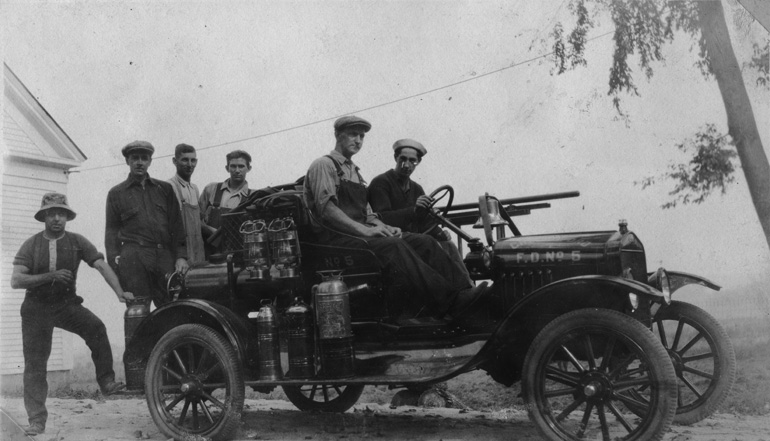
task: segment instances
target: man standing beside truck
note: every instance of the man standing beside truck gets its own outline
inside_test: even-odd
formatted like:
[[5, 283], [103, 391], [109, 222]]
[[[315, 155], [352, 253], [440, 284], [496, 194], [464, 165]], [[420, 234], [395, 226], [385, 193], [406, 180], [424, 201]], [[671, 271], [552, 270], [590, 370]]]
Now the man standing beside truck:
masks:
[[47, 374], [47, 363], [51, 353], [53, 331], [55, 327], [74, 333], [83, 338], [90, 350], [95, 367], [97, 382], [103, 394], [109, 395], [125, 388], [125, 384], [115, 381], [112, 352], [105, 325], [98, 317], [82, 305], [83, 299], [76, 295], [76, 281], [78, 268], [81, 261], [98, 270], [121, 302], [133, 299], [133, 294], [122, 289], [117, 276], [91, 242], [81, 235], [66, 231], [66, 223], [76, 218], [76, 213], [68, 206], [66, 196], [58, 193], [48, 193], [43, 196], [40, 210], [33, 216], [36, 220], [45, 224], [45, 230], [26, 240], [14, 258], [11, 285], [13, 289], [26, 289], [25, 298], [21, 308], [24, 367], [23, 381], [24, 401], [29, 423], [25, 430], [26, 435], [35, 435], [44, 433], [48, 415], [45, 403], [48, 391]]
[[473, 287], [448, 255], [433, 238], [425, 235], [402, 232], [400, 228], [387, 225], [372, 212], [367, 201], [367, 190], [365, 182], [352, 158], [362, 148], [365, 135], [371, 128], [370, 122], [355, 116], [347, 116], [338, 119], [334, 124], [335, 148], [329, 154], [313, 161], [305, 177], [304, 196], [307, 204], [316, 221], [314, 230], [322, 242], [338, 246], [369, 249], [373, 251], [387, 271], [394, 275], [393, 279], [403, 281], [407, 293], [426, 297], [431, 307], [440, 315], [447, 313], [453, 318], [468, 312], [486, 293], [486, 283]]
[[182, 143], [175, 146], [175, 154], [172, 161], [176, 169], [176, 174], [169, 181], [179, 202], [183, 223], [185, 228], [188, 262], [191, 266], [205, 261], [204, 246], [201, 229], [201, 213], [199, 205], [199, 192], [197, 186], [191, 182], [191, 177], [197, 165], [197, 157], [195, 147]]
[[129, 168], [129, 175], [125, 181], [113, 187], [108, 193], [106, 207], [105, 245], [109, 264], [117, 269], [122, 285], [138, 296], [152, 298], [156, 308], [171, 300], [166, 292], [165, 275], [174, 271], [184, 274], [188, 269], [185, 232], [179, 206], [171, 184], [150, 177], [148, 172], [155, 148], [147, 141], [134, 141], [123, 147], [122, 153]]

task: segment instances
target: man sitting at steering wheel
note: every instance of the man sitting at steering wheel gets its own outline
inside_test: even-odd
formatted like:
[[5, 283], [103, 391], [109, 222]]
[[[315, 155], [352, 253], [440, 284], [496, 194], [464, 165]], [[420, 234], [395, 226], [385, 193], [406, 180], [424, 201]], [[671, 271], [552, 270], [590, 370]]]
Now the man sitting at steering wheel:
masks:
[[433, 197], [426, 195], [421, 185], [411, 179], [411, 175], [427, 153], [427, 149], [418, 141], [411, 139], [400, 139], [393, 144], [394, 156], [396, 164], [394, 168], [375, 177], [368, 189], [368, 199], [373, 211], [378, 214], [385, 224], [398, 227], [403, 231], [428, 234], [438, 240], [441, 246], [458, 266], [470, 283], [470, 277], [457, 247], [452, 241], [451, 237], [427, 216], [429, 211], [436, 202]]
[[305, 201], [314, 219], [314, 230], [320, 242], [336, 246], [368, 249], [373, 251], [384, 267], [392, 284], [390, 293], [412, 302], [417, 298], [424, 299], [435, 313], [458, 317], [480, 304], [479, 300], [485, 293], [485, 283], [475, 287], [461, 275], [457, 266], [431, 236], [402, 232], [400, 228], [388, 225], [372, 213], [368, 203], [366, 184], [351, 157], [361, 150], [365, 135], [372, 126], [367, 120], [353, 116], [338, 118], [334, 125], [335, 147], [329, 154], [315, 160], [309, 168], [305, 178], [304, 195]]

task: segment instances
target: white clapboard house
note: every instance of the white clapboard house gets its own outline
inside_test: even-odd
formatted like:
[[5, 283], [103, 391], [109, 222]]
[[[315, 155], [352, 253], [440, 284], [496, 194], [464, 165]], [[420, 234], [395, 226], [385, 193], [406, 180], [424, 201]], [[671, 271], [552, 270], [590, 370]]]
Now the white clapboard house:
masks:
[[[2, 105], [3, 119], [0, 147], [3, 157], [2, 172], [2, 194], [0, 206], [2, 268], [0, 272], [0, 380], [3, 391], [20, 388], [23, 365], [20, 306], [24, 298], [24, 290], [13, 290], [10, 285], [13, 258], [24, 240], [41, 230], [41, 224], [33, 219], [34, 213], [40, 208], [41, 198], [45, 193], [54, 191], [67, 194], [68, 170], [81, 164], [87, 158], [7, 65], [4, 64], [4, 92]], [[57, 377], [65, 377], [72, 366], [72, 335], [56, 328], [54, 335], [52, 351], [48, 366], [50, 381], [56, 382]]]

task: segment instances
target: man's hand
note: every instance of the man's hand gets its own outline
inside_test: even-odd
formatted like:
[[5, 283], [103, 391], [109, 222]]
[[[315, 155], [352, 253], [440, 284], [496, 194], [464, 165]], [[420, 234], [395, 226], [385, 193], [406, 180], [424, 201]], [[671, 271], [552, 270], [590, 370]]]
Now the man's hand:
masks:
[[434, 201], [434, 199], [426, 195], [422, 195], [417, 198], [417, 199], [415, 203], [415, 210], [423, 210], [427, 211], [430, 207], [430, 206]]
[[70, 285], [74, 283], [74, 277], [72, 271], [65, 269], [60, 269], [53, 272], [49, 273], [51, 278], [51, 283], [58, 282], [65, 284]]
[[372, 225], [366, 230], [366, 237], [383, 237], [400, 236], [401, 232], [400, 228], [387, 225], [383, 224], [378, 224]]
[[130, 292], [124, 291], [122, 295], [118, 295], [118, 298], [121, 303], [126, 303], [126, 301], [135, 299], [135, 296]]
[[187, 260], [183, 258], [177, 258], [175, 264], [175, 271], [183, 275], [189, 270], [189, 266]]

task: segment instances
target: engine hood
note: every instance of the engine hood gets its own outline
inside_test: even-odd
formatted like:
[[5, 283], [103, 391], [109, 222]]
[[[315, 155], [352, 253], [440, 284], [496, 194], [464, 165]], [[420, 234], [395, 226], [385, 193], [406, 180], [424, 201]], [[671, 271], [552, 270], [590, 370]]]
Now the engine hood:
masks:
[[502, 260], [504, 266], [563, 264], [593, 264], [605, 262], [621, 252], [641, 253], [642, 258], [644, 254], [644, 247], [634, 233], [629, 232], [621, 233], [617, 231], [596, 231], [594, 232], [583, 232], [522, 236], [505, 238], [496, 242], [493, 249], [495, 258]]

